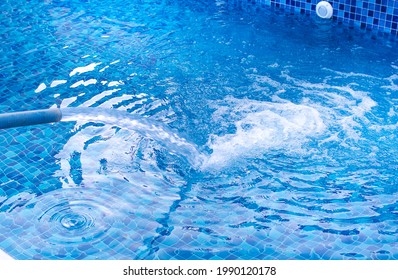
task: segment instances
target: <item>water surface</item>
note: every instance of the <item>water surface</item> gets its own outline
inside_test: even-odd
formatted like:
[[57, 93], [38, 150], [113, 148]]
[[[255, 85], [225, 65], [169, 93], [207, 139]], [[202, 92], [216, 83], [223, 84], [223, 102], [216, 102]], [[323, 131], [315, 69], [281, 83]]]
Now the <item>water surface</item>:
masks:
[[19, 259], [397, 259], [397, 138], [398, 56], [395, 42], [330, 22], [299, 15], [285, 15], [282, 11], [246, 5], [239, 1], [83, 1], [17, 1], [1, 3], [0, 108], [2, 112], [59, 107], [64, 111], [64, 122], [0, 131], [0, 248]]

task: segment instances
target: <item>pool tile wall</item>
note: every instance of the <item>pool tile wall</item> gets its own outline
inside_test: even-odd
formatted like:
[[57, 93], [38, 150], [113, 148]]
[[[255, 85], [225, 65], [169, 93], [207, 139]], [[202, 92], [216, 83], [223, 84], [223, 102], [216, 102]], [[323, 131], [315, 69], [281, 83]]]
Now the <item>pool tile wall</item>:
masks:
[[[394, 35], [398, 35], [398, 0], [333, 0], [328, 1], [332, 6], [334, 10], [333, 15], [333, 19], [351, 26], [358, 26], [365, 29], [383, 31], [381, 32], [390, 33]], [[269, 5], [279, 8], [290, 9], [302, 13], [316, 15], [315, 8], [317, 3], [322, 0], [271, 0]], [[262, 1], [269, 2], [264, 0], [259, 0]]]

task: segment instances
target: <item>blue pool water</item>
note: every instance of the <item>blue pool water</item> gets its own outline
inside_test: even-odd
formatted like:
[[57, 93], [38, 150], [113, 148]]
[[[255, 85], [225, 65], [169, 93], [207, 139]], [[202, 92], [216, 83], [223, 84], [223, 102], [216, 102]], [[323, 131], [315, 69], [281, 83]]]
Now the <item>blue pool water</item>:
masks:
[[60, 123], [0, 130], [0, 248], [17, 259], [398, 259], [398, 151], [397, 138], [398, 116], [398, 55], [396, 42], [331, 22], [249, 5], [241, 1], [205, 0], [113, 0], [103, 1], [63, 0], [31, 1], [14, 0], [0, 2], [0, 112], [61, 107], [65, 118]]

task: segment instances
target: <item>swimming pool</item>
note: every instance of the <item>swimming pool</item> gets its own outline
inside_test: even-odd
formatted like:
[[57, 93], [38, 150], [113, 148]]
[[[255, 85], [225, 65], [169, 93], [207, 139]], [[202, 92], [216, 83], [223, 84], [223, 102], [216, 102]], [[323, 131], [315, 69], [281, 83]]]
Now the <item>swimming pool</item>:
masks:
[[65, 118], [60, 123], [0, 130], [0, 248], [16, 259], [398, 259], [397, 137], [398, 75], [398, 55], [395, 42], [337, 24], [299, 15], [286, 15], [280, 10], [253, 7], [238, 1], [207, 0], [57, 1], [16, 1], [1, 3], [0, 113], [60, 106]]

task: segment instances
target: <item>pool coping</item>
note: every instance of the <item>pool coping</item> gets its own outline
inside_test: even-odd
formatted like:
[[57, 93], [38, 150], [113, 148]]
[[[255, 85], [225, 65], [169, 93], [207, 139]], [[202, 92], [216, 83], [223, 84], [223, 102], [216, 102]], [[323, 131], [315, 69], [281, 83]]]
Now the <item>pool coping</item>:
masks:
[[14, 260], [13, 258], [6, 253], [0, 249], [0, 261], [7, 260]]

